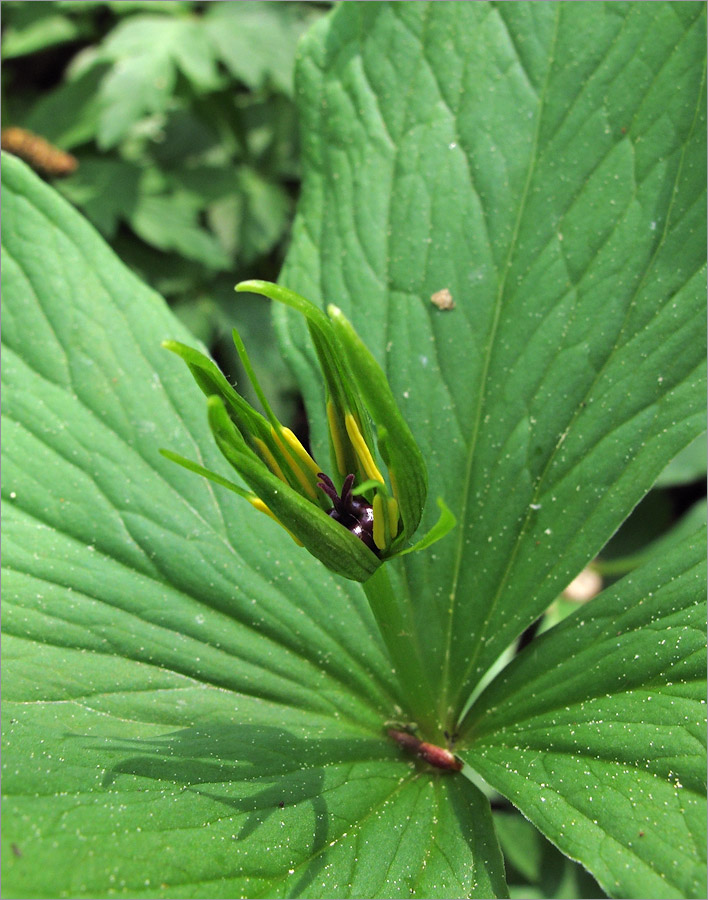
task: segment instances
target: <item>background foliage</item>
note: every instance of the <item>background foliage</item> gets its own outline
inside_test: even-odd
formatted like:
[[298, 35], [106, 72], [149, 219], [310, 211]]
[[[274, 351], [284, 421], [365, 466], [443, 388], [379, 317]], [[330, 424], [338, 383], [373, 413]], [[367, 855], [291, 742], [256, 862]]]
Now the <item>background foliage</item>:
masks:
[[[281, 267], [300, 180], [299, 147], [293, 92], [293, 70], [297, 38], [331, 5], [326, 3], [93, 2], [11, 2], [3, 2], [3, 67], [2, 124], [26, 128], [75, 156], [79, 168], [69, 177], [55, 180], [56, 187], [87, 216], [127, 264], [164, 296], [194, 334], [209, 345], [229, 372], [240, 372], [229, 334], [235, 323], [233, 283], [254, 276], [275, 279]], [[239, 304], [238, 323], [255, 352], [259, 373], [284, 415], [294, 416], [296, 387], [275, 348], [266, 305], [246, 298]]]
[[[284, 283], [345, 308], [382, 361], [431, 463], [433, 490], [458, 503], [459, 539], [408, 565], [407, 578], [425, 600], [450, 596], [449, 572], [459, 572], [452, 592], [468, 598], [452, 630], [468, 639], [484, 620], [495, 638], [478, 644], [479, 663], [466, 683], [457, 665], [431, 665], [443, 721], [463, 708], [480, 672], [531, 644], [477, 702], [463, 723], [459, 751], [485, 778], [513, 896], [600, 896], [600, 888], [516, 813], [502, 793], [616, 896], [699, 896], [692, 797], [703, 792], [695, 764], [693, 690], [702, 673], [693, 599], [702, 568], [693, 533], [706, 514], [694, 482], [705, 473], [705, 437], [665, 464], [701, 425], [695, 394], [703, 261], [701, 76], [704, 6], [693, 3], [653, 6], [437, 4], [347, 4], [311, 32], [302, 48], [299, 87], [307, 181]], [[397, 714], [397, 690], [361, 591], [332, 577], [284, 541], [276, 528], [157, 456], [163, 444], [219, 468], [192, 385], [158, 347], [162, 337], [190, 339], [163, 307], [52, 194], [11, 161], [5, 171], [3, 418], [6, 553], [4, 579], [5, 741], [5, 896], [318, 896], [502, 896], [501, 864], [485, 799], [467, 779], [432, 777], [382, 738], [382, 722]], [[318, 4], [76, 3], [3, 3], [4, 123], [31, 128], [78, 157], [77, 173], [54, 184], [227, 365], [223, 333], [236, 321], [273, 394], [288, 395], [294, 385], [264, 324], [265, 303], [232, 299], [234, 281], [277, 274], [300, 177], [291, 75], [297, 36], [325, 10]], [[559, 629], [530, 641], [578, 605], [554, 596], [595, 552], [606, 582], [645, 566]], [[321, 445], [320, 388], [298, 325], [281, 315], [280, 337], [306, 394], [315, 448]], [[494, 625], [484, 617], [500, 571], [511, 559], [513, 596]], [[438, 601], [416, 611], [432, 650], [451, 622]], [[595, 799], [611, 816], [607, 822], [564, 790], [564, 783]], [[441, 287], [451, 288], [457, 308], [441, 313], [428, 300]], [[558, 501], [567, 469], [583, 494]], [[624, 819], [615, 804], [629, 784], [637, 792]], [[652, 483], [657, 484], [612, 538], [613, 532]], [[518, 516], [531, 504], [541, 507], [535, 524]], [[644, 724], [637, 741], [626, 739], [632, 720]], [[584, 822], [568, 836], [563, 825], [575, 814]], [[645, 747], [660, 746], [658, 769]]]

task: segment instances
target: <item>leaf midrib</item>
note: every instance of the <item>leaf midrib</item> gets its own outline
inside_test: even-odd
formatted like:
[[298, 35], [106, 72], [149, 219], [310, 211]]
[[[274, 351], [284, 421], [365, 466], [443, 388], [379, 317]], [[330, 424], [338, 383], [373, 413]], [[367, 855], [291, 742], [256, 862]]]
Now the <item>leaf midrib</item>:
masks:
[[[532, 515], [531, 505], [537, 505], [543, 495], [539, 493], [544, 482], [545, 477], [566, 437], [583, 410], [583, 404], [576, 407], [540, 474], [537, 478], [532, 499], [494, 596], [487, 608], [487, 613], [481, 624], [479, 636], [467, 665], [459, 681], [460, 687], [463, 691], [482, 647], [482, 639], [488, 627], [497, 604], [502, 595]], [[706, 68], [704, 64], [693, 120], [689, 134], [682, 147], [663, 230], [660, 239], [655, 246], [650, 259], [636, 286], [631, 299], [627, 304], [623, 321], [616, 338], [613, 350], [618, 349], [620, 337], [624, 333], [630, 314], [636, 303], [637, 298], [649, 277], [654, 263], [664, 245], [670, 224], [673, 224], [671, 216], [682, 175], [685, 156], [700, 114], [700, 101], [706, 76]], [[604, 374], [612, 358], [610, 353], [597, 372], [585, 395], [587, 399]], [[466, 509], [468, 494], [468, 485], [474, 448], [474, 440], [472, 450], [468, 458], [468, 468], [465, 483], [464, 501]], [[541, 585], [546, 583], [561, 564], [560, 559], [557, 565], [548, 570], [542, 581], [537, 583], [536, 589], [537, 594]], [[457, 540], [461, 558], [462, 550], [462, 534]], [[455, 571], [456, 579], [459, 574], [459, 565]], [[502, 303], [500, 294], [498, 306]]]
[[[507, 279], [516, 246], [533, 176], [537, 162], [537, 152], [543, 115], [555, 53], [560, 17], [560, 4], [556, 4], [554, 27], [545, 79], [537, 104], [537, 119], [529, 163], [512, 235], [496, 295], [493, 321], [480, 378], [480, 385], [471, 439], [466, 460], [459, 520], [461, 524], [457, 529], [457, 545], [455, 554], [448, 612], [440, 702], [438, 714], [441, 721], [447, 721], [450, 714], [458, 712], [449, 707], [450, 677], [453, 626], [455, 617], [454, 611], [458, 599], [457, 593], [463, 558], [467, 524], [467, 510], [470, 498], [473, 461], [480, 433], [486, 399], [487, 381], [500, 320]], [[481, 631], [470, 660], [470, 667], [480, 651], [482, 632]], [[499, 591], [488, 609], [486, 622], [488, 621], [500, 595]], [[463, 685], [467, 679], [467, 671], [460, 681]]]

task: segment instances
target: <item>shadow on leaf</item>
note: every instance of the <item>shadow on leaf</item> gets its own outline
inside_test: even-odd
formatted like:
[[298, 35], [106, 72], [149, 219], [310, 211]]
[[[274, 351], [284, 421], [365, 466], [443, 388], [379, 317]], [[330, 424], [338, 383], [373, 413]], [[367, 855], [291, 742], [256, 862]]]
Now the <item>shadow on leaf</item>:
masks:
[[[234, 839], [244, 842], [274, 816], [278, 818], [301, 804], [310, 804], [313, 817], [313, 833], [306, 852], [292, 861], [291, 874], [300, 864], [303, 870], [297, 884], [288, 889], [295, 895], [310, 883], [325, 863], [324, 849], [332, 843], [331, 817], [326, 798], [327, 791], [339, 785], [326, 782], [327, 770], [350, 763], [375, 763], [395, 759], [397, 751], [383, 739], [299, 737], [280, 727], [229, 723], [216, 723], [184, 729], [158, 738], [138, 739], [82, 738], [112, 754], [118, 754], [122, 757], [104, 773], [103, 786], [110, 789], [121, 776], [133, 776], [180, 785], [184, 789], [219, 803], [246, 816]], [[346, 781], [348, 772], [343, 772], [341, 781]]]

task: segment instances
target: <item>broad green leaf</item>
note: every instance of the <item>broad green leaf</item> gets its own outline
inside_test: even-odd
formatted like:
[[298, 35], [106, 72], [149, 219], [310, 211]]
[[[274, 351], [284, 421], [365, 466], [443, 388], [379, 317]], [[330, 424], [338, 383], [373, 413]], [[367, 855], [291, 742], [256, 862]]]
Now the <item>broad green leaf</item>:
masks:
[[83, 157], [77, 170], [72, 176], [59, 182], [57, 186], [61, 193], [79, 208], [107, 238], [114, 237], [120, 223], [128, 220], [133, 213], [138, 202], [139, 188], [142, 174], [140, 168], [134, 164], [124, 160], [102, 156], [90, 157]]
[[150, 10], [168, 15], [183, 15], [190, 12], [195, 6], [194, 0], [160, 0], [159, 4], [151, 0], [53, 0], [53, 2], [63, 10], [70, 11], [79, 11], [87, 8], [92, 9], [108, 8], [111, 12], [118, 16], [125, 15], [130, 15], [138, 11]]
[[[107, 4], [111, 11], [117, 15], [129, 15], [137, 11], [150, 11], [170, 15], [182, 15], [191, 11], [196, 4], [190, 0], [164, 0], [157, 4], [152, 0], [110, 0]], [[83, 0], [76, 0], [76, 6], [83, 5]]]
[[269, 173], [283, 179], [300, 181], [300, 170], [298, 120], [294, 104], [291, 99], [283, 94], [266, 94], [260, 93], [250, 96], [250, 102], [241, 107], [241, 114], [245, 129], [244, 140], [251, 158], [267, 165]]
[[207, 425], [203, 399], [183, 365], [159, 346], [164, 338], [189, 339], [162, 301], [124, 268], [77, 213], [16, 159], [3, 163], [3, 611], [3, 890], [6, 897], [463, 896], [505, 896], [502, 865], [487, 802], [461, 775], [432, 774], [385, 737], [386, 723], [401, 716], [398, 690], [361, 588], [334, 577], [271, 522], [237, 497], [159, 456], [162, 445], [228, 477]]
[[93, 29], [90, 23], [81, 18], [67, 16], [55, 2], [3, 3], [3, 20], [2, 53], [4, 60], [26, 55], [72, 41], [78, 41], [92, 34]]
[[[212, 117], [200, 110], [201, 102], [195, 97], [188, 106], [183, 98], [178, 98], [174, 106], [160, 122], [159, 142], [150, 141], [144, 149], [149, 150], [149, 161], [161, 167], [164, 174], [169, 174], [171, 179], [188, 187], [187, 179], [194, 173], [199, 184], [192, 185], [195, 189], [204, 191], [204, 196], [209, 197], [215, 185], [219, 188], [228, 175], [233, 182], [235, 171], [230, 164], [237, 143], [233, 135], [217, 135], [217, 117]], [[222, 170], [210, 165], [207, 172], [199, 165], [194, 165], [194, 161], [201, 161], [215, 154], [218, 160], [226, 167]], [[213, 180], [209, 183], [200, 175], [211, 174]], [[211, 101], [207, 98], [205, 102], [208, 110]], [[226, 145], [229, 137], [232, 141]]]
[[[442, 495], [458, 519], [455, 537], [406, 560], [400, 585], [426, 659], [441, 726], [453, 731], [480, 677], [606, 543], [671, 459], [704, 429], [705, 135], [705, 7], [701, 4], [470, 4], [343, 4], [302, 42], [297, 84], [303, 131], [305, 181], [292, 247], [281, 282], [313, 299], [341, 307], [384, 367], [429, 465], [431, 498]], [[568, 816], [561, 847], [584, 862], [612, 893], [620, 880], [634, 896], [643, 896], [649, 873], [622, 869], [619, 860], [630, 859], [647, 810], [639, 802], [648, 775], [632, 767], [621, 783], [634, 793], [607, 859], [592, 853], [596, 835]], [[305, 386], [316, 448], [322, 440], [321, 390], [302, 330], [292, 316], [278, 314], [279, 327], [290, 359]], [[673, 884], [675, 861], [684, 858], [695, 824], [676, 804], [674, 786], [663, 786], [674, 813], [663, 853], [654, 857], [656, 885]], [[559, 804], [569, 810], [586, 789], [585, 769], [570, 766], [555, 788]], [[553, 764], [556, 733], [548, 720], [538, 734], [533, 762], [539, 772]], [[597, 768], [598, 795], [610, 791], [620, 763]], [[644, 618], [646, 647], [643, 665], [650, 668], [652, 643], [661, 639]], [[682, 733], [666, 733], [667, 752], [681, 756]], [[430, 298], [448, 289], [456, 306], [442, 311]], [[696, 888], [688, 866], [675, 890]], [[519, 765], [519, 782], [539, 794]], [[537, 824], [554, 837], [553, 824], [539, 817]], [[431, 525], [431, 502], [422, 527]]]
[[[320, 303], [340, 306], [384, 368], [432, 473], [425, 529], [433, 523], [435, 496], [444, 497], [459, 523], [453, 537], [404, 561], [410, 602], [443, 725], [451, 730], [483, 673], [598, 552], [674, 456], [704, 429], [705, 157], [705, 10], [703, 4], [479, 3], [346, 3], [308, 33], [301, 46], [297, 95], [302, 118], [305, 180], [292, 248], [280, 282]], [[291, 314], [279, 313], [279, 326], [291, 360], [306, 388], [316, 452], [322, 444], [321, 391], [303, 330]], [[456, 307], [441, 311], [430, 298], [448, 289]]]
[[215, 47], [220, 59], [233, 75], [254, 90], [261, 89], [270, 83], [278, 90], [288, 95], [292, 94], [292, 77], [296, 43], [303, 30], [318, 14], [312, 9], [298, 4], [259, 2], [255, 0], [248, 3], [210, 3], [205, 12], [204, 29]]
[[97, 137], [99, 148], [105, 151], [119, 143], [135, 123], [148, 114], [161, 113], [168, 109], [175, 85], [176, 72], [170, 57], [170, 44], [165, 42], [166, 36], [162, 26], [174, 24], [172, 20], [164, 20], [155, 16], [150, 26], [136, 32], [141, 16], [127, 20], [111, 33], [97, 59], [111, 61], [114, 65], [104, 78], [100, 90], [100, 113]]
[[242, 265], [251, 264], [254, 260], [273, 249], [277, 242], [283, 238], [291, 211], [290, 200], [280, 184], [264, 179], [256, 170], [242, 165], [237, 174], [236, 183], [238, 190], [230, 196], [225, 197], [220, 207], [213, 206], [210, 210], [208, 216], [210, 222], [226, 247], [232, 250]]
[[96, 65], [86, 69], [74, 77], [69, 77], [52, 91], [42, 96], [26, 113], [22, 120], [22, 126], [43, 136], [48, 140], [63, 149], [71, 149], [87, 142], [95, 137], [100, 114], [99, 85], [107, 69], [107, 65]]
[[185, 257], [202, 263], [209, 268], [224, 269], [229, 263], [229, 257], [220, 245], [215, 236], [200, 226], [198, 213], [191, 198], [179, 192], [158, 195], [141, 194], [130, 215], [130, 224], [133, 229], [145, 242], [162, 250], [175, 250]]
[[205, 92], [214, 91], [225, 84], [218, 72], [216, 54], [207, 34], [199, 21], [189, 19], [180, 23], [181, 27], [174, 40], [173, 59], [178, 68], [191, 84], [196, 91]]
[[495, 789], [509, 797], [561, 850], [590, 869], [606, 891], [615, 897], [702, 897], [706, 886], [705, 721], [705, 529], [701, 529], [658, 562], [642, 567], [537, 640], [515, 659], [474, 703], [465, 722], [466, 760]]
[[168, 110], [174, 89], [178, 69], [200, 90], [213, 90], [220, 85], [212, 47], [200, 23], [187, 18], [167, 18], [161, 15], [135, 15], [125, 20], [112, 31], [104, 43], [97, 57], [99, 61], [109, 60], [115, 64], [103, 81], [100, 91], [102, 110], [98, 133], [98, 144], [104, 149], [112, 147], [124, 137], [132, 125], [145, 115]]

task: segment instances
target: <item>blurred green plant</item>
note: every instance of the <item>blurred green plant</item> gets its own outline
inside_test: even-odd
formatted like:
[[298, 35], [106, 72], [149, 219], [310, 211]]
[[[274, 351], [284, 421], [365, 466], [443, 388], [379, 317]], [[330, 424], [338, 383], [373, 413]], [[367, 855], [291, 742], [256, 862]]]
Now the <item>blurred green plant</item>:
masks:
[[281, 416], [292, 420], [294, 384], [274, 347], [269, 311], [265, 304], [240, 304], [237, 318], [232, 283], [252, 275], [275, 278], [281, 266], [300, 182], [299, 149], [293, 93], [293, 70], [298, 36], [330, 6], [326, 3], [64, 2], [3, 3], [3, 125], [23, 126], [76, 157], [79, 168], [69, 177], [53, 181], [58, 190], [83, 212], [141, 278], [161, 293], [192, 332], [218, 354], [227, 372], [243, 374], [229, 337], [236, 323], [258, 349], [256, 366]]

